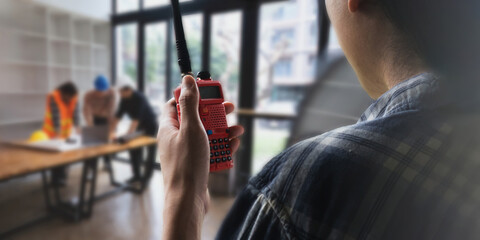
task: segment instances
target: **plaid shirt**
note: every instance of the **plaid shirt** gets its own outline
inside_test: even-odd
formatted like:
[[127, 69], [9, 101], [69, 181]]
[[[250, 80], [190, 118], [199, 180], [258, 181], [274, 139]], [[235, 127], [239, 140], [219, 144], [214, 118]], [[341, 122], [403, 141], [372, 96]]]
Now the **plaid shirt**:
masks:
[[457, 110], [455, 106], [439, 97], [439, 81], [431, 74], [425, 73], [403, 82], [384, 94], [366, 110], [357, 124], [341, 128], [302, 142], [288, 149], [270, 161], [256, 177], [252, 178], [228, 214], [217, 236], [218, 239], [480, 239], [480, 166], [479, 129], [480, 117]]

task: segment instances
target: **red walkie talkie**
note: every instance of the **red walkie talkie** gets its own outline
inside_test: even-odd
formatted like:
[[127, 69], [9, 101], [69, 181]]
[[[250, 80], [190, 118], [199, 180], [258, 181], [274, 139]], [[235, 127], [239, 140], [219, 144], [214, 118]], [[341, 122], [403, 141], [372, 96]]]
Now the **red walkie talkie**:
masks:
[[[196, 82], [200, 93], [199, 106], [199, 114], [203, 125], [208, 136], [210, 147], [210, 172], [233, 168], [233, 161], [229, 138], [229, 131], [226, 118], [225, 108], [223, 104], [224, 100], [222, 87], [219, 81], [212, 80], [209, 71], [203, 71], [198, 73]], [[178, 0], [172, 0], [173, 15], [179, 66], [183, 77], [186, 75], [193, 75], [191, 68], [190, 58], [185, 38]], [[181, 122], [179, 99], [181, 91], [180, 86], [174, 90], [174, 95], [177, 105], [178, 118]]]

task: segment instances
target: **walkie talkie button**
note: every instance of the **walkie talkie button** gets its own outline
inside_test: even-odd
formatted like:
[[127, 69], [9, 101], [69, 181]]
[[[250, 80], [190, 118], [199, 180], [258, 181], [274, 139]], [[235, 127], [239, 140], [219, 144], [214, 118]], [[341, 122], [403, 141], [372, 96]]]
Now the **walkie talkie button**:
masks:
[[218, 146], [216, 145], [214, 146], [213, 147], [214, 150], [218, 150]]
[[219, 156], [221, 154], [219, 152], [215, 152], [215, 156]]
[[221, 162], [221, 158], [216, 158], [216, 162], [218, 163]]
[[213, 157], [213, 153], [210, 153], [210, 157]]
[[223, 145], [219, 145], [219, 147], [220, 149], [224, 149], [225, 146]]
[[[212, 130], [207, 130], [207, 135], [212, 135], [213, 134], [213, 131]], [[215, 140], [214, 140], [215, 141]], [[215, 142], [214, 142], [215, 143]]]
[[225, 155], [225, 151], [221, 151], [221, 155]]
[[229, 144], [225, 144], [225, 148], [229, 148], [230, 147]]
[[232, 153], [228, 150], [225, 152], [228, 154]]
[[230, 161], [231, 159], [232, 161], [232, 157], [229, 156], [229, 157], [226, 158]]
[[223, 141], [222, 137], [221, 139], [220, 137], [218, 140], [219, 143], [222, 143]]
[[215, 159], [210, 159], [210, 164], [211, 164], [215, 163]]
[[224, 157], [222, 159], [223, 162], [227, 161], [227, 159], [228, 158]]
[[228, 138], [224, 138], [224, 142], [228, 142], [229, 139]]
[[212, 141], [213, 144], [216, 144], [217, 142], [216, 138], [215, 140], [214, 138]]

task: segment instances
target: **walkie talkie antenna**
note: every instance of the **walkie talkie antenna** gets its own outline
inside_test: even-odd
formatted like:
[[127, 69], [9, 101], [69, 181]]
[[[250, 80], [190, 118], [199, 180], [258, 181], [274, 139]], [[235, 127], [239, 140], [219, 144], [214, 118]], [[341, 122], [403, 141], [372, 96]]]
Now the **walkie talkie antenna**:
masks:
[[179, 6], [179, 0], [171, 0], [173, 12], [174, 28], [175, 32], [177, 52], [178, 58], [178, 62], [182, 77], [186, 75], [193, 75], [192, 73], [190, 57], [185, 37], [184, 31], [181, 14]]

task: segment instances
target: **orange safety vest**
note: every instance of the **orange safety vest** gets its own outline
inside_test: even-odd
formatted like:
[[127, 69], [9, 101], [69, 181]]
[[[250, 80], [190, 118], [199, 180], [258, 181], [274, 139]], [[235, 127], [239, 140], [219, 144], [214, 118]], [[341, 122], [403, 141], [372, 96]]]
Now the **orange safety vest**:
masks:
[[[43, 130], [50, 138], [60, 137], [64, 139], [68, 138], [71, 134], [73, 126], [73, 119], [75, 110], [77, 103], [77, 97], [73, 98], [67, 106], [62, 100], [60, 91], [56, 90], [47, 96], [47, 104], [46, 108], [44, 121]], [[59, 113], [60, 132], [57, 132], [54, 126], [52, 117], [52, 113], [50, 107], [50, 101], [53, 99], [58, 107]]]

